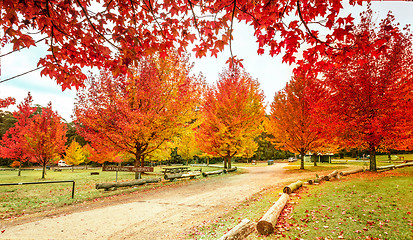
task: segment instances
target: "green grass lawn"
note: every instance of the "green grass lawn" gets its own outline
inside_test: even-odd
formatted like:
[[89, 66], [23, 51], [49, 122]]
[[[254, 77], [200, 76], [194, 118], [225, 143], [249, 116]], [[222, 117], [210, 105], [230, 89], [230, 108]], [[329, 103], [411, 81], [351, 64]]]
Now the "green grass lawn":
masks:
[[314, 239], [318, 237], [325, 239], [407, 239], [413, 239], [413, 218], [411, 214], [413, 210], [413, 168], [405, 168], [400, 170], [380, 173], [364, 173], [348, 177], [340, 181], [326, 182], [318, 186], [310, 186], [301, 191], [299, 203], [294, 209], [287, 224], [291, 226], [288, 232], [283, 233], [288, 238]]
[[[72, 183], [60, 183], [46, 184], [26, 185], [0, 186], [0, 219], [27, 213], [35, 212], [81, 202], [92, 200], [103, 197], [123, 194], [156, 187], [160, 185], [159, 183], [150, 184], [128, 188], [118, 188], [117, 190], [109, 191], [99, 190], [95, 189], [96, 183], [109, 182], [115, 182], [116, 176], [116, 172], [104, 172], [95, 169], [85, 170], [74, 170], [73, 173], [70, 167], [59, 172], [55, 172], [52, 170], [48, 170], [45, 179], [41, 179], [41, 170], [22, 171], [21, 176], [17, 176], [18, 171], [0, 171], [0, 183], [16, 183], [46, 181], [75, 180], [75, 195], [74, 199], [71, 198], [72, 190]], [[134, 180], [134, 173], [130, 172], [118, 172], [118, 181], [129, 181]], [[144, 174], [142, 178], [162, 178], [163, 175]], [[165, 185], [175, 184], [188, 180], [184, 180], [176, 182], [164, 181], [160, 184]], [[207, 167], [202, 167], [202, 171], [208, 171], [217, 170], [217, 168]], [[161, 167], [155, 167], [155, 173], [161, 173]], [[90, 172], [99, 172], [99, 175], [91, 175]], [[191, 169], [200, 169], [200, 167], [191, 167]]]
[[[330, 182], [324, 182], [319, 185], [309, 185], [302, 188], [297, 195], [293, 196], [282, 212], [275, 233], [268, 236], [262, 236], [255, 232], [249, 235], [247, 239], [353, 239], [413, 239], [413, 219], [412, 215], [413, 209], [413, 168], [409, 167], [392, 171], [377, 173], [368, 172], [352, 175]], [[193, 228], [187, 239], [214, 239], [219, 238], [245, 218], [257, 222], [279, 197], [280, 189], [272, 189], [254, 196], [227, 214], [212, 222], [205, 222], [200, 226]]]

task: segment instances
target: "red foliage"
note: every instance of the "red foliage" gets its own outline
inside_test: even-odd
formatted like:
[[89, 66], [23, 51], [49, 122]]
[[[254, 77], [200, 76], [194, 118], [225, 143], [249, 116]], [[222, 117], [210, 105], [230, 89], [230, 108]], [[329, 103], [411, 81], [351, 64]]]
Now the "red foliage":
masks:
[[191, 68], [187, 58], [171, 53], [167, 58], [161, 59], [155, 55], [141, 60], [136, 67], [131, 68], [131, 74], [115, 77], [109, 72], [102, 72], [98, 78], [90, 78], [90, 84], [87, 89], [79, 92], [75, 107], [75, 111], [81, 135], [91, 142], [92, 147], [102, 153], [106, 152], [127, 153], [135, 157], [135, 167], [139, 163], [143, 166], [145, 156], [156, 150], [166, 142], [170, 140], [185, 127], [190, 125], [196, 110], [202, 88], [201, 79], [188, 75]]
[[5, 108], [8, 107], [10, 105], [16, 104], [15, 103], [15, 99], [10, 97], [9, 97], [5, 99], [0, 99], [0, 110], [1, 108]]
[[251, 148], [253, 153], [257, 148], [254, 138], [260, 134], [262, 130], [261, 128], [265, 113], [263, 102], [264, 97], [262, 91], [260, 90], [258, 81], [253, 79], [249, 74], [237, 68], [230, 70], [225, 70], [221, 75], [216, 87], [211, 87], [206, 93], [205, 100], [201, 110], [203, 121], [197, 133], [197, 141], [200, 149], [214, 156], [220, 156], [225, 158], [225, 166], [231, 167], [230, 161], [231, 157], [238, 155], [242, 156]]
[[[214, 56], [232, 40], [233, 21], [237, 20], [253, 26], [259, 47], [258, 53], [262, 54], [267, 47], [271, 56], [284, 52], [283, 61], [289, 63], [296, 61], [294, 55], [305, 41], [313, 47], [303, 54], [308, 56], [313, 55], [312, 61], [316, 61], [318, 56], [324, 54], [325, 50], [346, 36], [349, 38], [353, 17], [338, 17], [342, 6], [341, 1], [329, 0], [309, 1], [305, 0], [291, 1], [246, 0], [230, 1], [224, 0], [202, 1], [195, 0], [187, 1], [148, 1], [136, 0], [127, 2], [118, 0], [108, 1], [76, 0], [63, 1], [59, 0], [2, 0], [0, 4], [2, 14], [0, 25], [5, 34], [0, 44], [11, 43], [14, 49], [33, 46], [36, 44], [30, 32], [40, 32], [45, 38], [46, 44], [50, 46], [48, 54], [40, 59], [37, 65], [45, 67], [40, 74], [56, 79], [63, 89], [83, 86], [86, 76], [81, 69], [86, 66], [109, 70], [115, 75], [126, 72], [128, 68], [133, 62], [159, 50], [163, 58], [172, 47], [182, 53], [191, 43], [195, 43], [194, 51], [197, 57], [205, 56], [209, 53]], [[318, 37], [318, 31], [311, 29], [311, 23], [326, 18], [325, 30], [332, 30], [322, 41]], [[351, 0], [349, 5], [362, 4], [361, 0]], [[95, 14], [90, 12], [97, 8]]]
[[372, 22], [372, 11], [367, 11], [362, 17], [362, 22], [355, 28], [354, 37], [355, 47], [345, 53], [339, 53], [330, 59], [330, 68], [326, 72], [325, 83], [331, 94], [328, 106], [334, 120], [330, 122], [331, 129], [346, 142], [347, 147], [363, 147], [369, 149], [371, 153], [370, 169], [375, 171], [375, 152], [380, 149], [387, 150], [388, 146], [406, 148], [407, 139], [412, 139], [413, 120], [412, 116], [413, 112], [412, 90], [413, 82], [413, 41], [412, 34], [402, 32], [393, 22], [394, 18], [390, 15], [376, 27]]
[[23, 102], [18, 105], [18, 111], [13, 112], [13, 116], [17, 119], [17, 121], [14, 126], [9, 129], [3, 136], [0, 142], [0, 157], [13, 159], [14, 160], [23, 162], [29, 160], [30, 158], [24, 146], [25, 139], [23, 135], [27, 128], [32, 116], [35, 112], [36, 108], [32, 106], [32, 97], [29, 92], [28, 95]]
[[23, 147], [27, 155], [31, 157], [36, 162], [43, 166], [43, 171], [42, 178], [44, 178], [46, 165], [65, 151], [66, 147], [65, 144], [67, 140], [66, 135], [67, 126], [61, 121], [61, 117], [55, 112], [52, 109], [51, 103], [46, 108], [42, 108], [41, 113], [33, 116], [27, 126], [24, 130], [23, 135], [24, 136]]

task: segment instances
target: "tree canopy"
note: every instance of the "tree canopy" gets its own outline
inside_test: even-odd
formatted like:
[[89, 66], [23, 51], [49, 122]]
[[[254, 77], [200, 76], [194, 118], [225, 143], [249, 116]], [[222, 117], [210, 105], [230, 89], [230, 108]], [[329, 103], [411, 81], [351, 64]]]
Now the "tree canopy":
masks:
[[144, 166], [144, 157], [157, 149], [183, 130], [191, 125], [196, 110], [200, 103], [200, 98], [203, 87], [203, 78], [189, 75], [191, 67], [187, 57], [172, 53], [167, 57], [163, 59], [156, 55], [147, 58], [132, 69], [133, 75], [114, 77], [110, 72], [104, 71], [97, 77], [91, 77], [87, 88], [78, 93], [78, 100], [75, 105], [76, 121], [80, 128], [80, 133], [86, 140], [90, 142], [92, 147], [103, 152], [109, 152], [114, 151], [132, 154], [135, 158], [135, 166]]
[[[330, 127], [348, 147], [360, 147], [369, 149], [371, 157], [370, 170], [376, 170], [375, 152], [380, 149], [385, 150], [389, 147], [394, 148], [406, 143], [413, 137], [411, 130], [413, 126], [412, 114], [413, 108], [412, 94], [413, 78], [413, 37], [411, 33], [400, 30], [394, 22], [394, 17], [390, 14], [377, 25], [373, 23], [371, 9], [362, 15], [362, 22], [353, 30], [357, 41], [354, 48], [348, 51], [345, 56], [338, 54], [330, 57], [330, 66], [325, 73], [325, 79], [324, 83], [329, 92], [328, 106], [331, 118], [336, 120], [331, 122]], [[410, 147], [403, 145], [404, 150]]]
[[251, 151], [251, 147], [255, 151], [258, 146], [253, 140], [262, 132], [262, 125], [265, 115], [265, 110], [263, 104], [264, 97], [262, 91], [259, 87], [259, 83], [243, 70], [236, 68], [224, 70], [215, 86], [210, 87], [206, 92], [204, 102], [201, 108], [201, 114], [202, 118], [200, 127], [196, 135], [197, 142], [201, 150], [213, 156], [219, 156], [224, 158], [225, 166], [231, 168], [231, 158], [236, 155], [243, 155]]
[[266, 125], [266, 130], [273, 135], [272, 142], [278, 147], [301, 155], [301, 169], [304, 169], [304, 155], [310, 151], [314, 152], [323, 145], [323, 139], [325, 132], [322, 124], [324, 116], [319, 111], [320, 104], [324, 104], [325, 96], [325, 89], [319, 83], [315, 77], [311, 74], [307, 74], [303, 72], [299, 75], [294, 76], [284, 89], [276, 93], [274, 100], [271, 105], [271, 115]]
[[[319, 55], [332, 48], [337, 48], [336, 41], [350, 35], [353, 21], [351, 16], [340, 16], [343, 6], [340, 0], [328, 0], [311, 1], [303, 0], [289, 1], [247, 0], [223, 0], [203, 1], [199, 0], [179, 1], [165, 0], [161, 1], [133, 0], [126, 2], [118, 0], [93, 1], [89, 0], [29, 0], [25, 1], [15, 0], [2, 0], [0, 4], [1, 13], [0, 26], [3, 32], [0, 44], [13, 44], [13, 50], [35, 46], [38, 42], [43, 41], [49, 46], [48, 53], [38, 61], [38, 69], [42, 69], [40, 73], [56, 80], [63, 88], [78, 87], [83, 86], [87, 77], [81, 68], [94, 67], [111, 71], [113, 75], [126, 73], [131, 65], [147, 56], [157, 52], [164, 57], [172, 48], [182, 53], [187, 50], [193, 50], [198, 58], [209, 54], [214, 56], [229, 45], [232, 54], [231, 43], [233, 36], [234, 21], [240, 21], [252, 26], [259, 46], [256, 53], [263, 54], [266, 50], [272, 56], [283, 53], [283, 61], [289, 63], [296, 61], [296, 53], [304, 43], [311, 48], [304, 51], [304, 56], [312, 56], [311, 61], [317, 61]], [[321, 26], [329, 32], [323, 37], [313, 25]], [[349, 0], [350, 5], [362, 4], [362, 0]], [[236, 64], [241, 62], [233, 57], [230, 62]]]

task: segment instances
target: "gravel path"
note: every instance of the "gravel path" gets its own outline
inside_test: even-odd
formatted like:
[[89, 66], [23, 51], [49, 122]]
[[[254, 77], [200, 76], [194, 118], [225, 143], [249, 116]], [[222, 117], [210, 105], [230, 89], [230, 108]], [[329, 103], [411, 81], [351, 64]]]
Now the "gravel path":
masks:
[[[132, 195], [127, 197], [115, 199], [101, 204], [93, 205], [74, 206], [59, 214], [50, 214], [45, 216], [29, 219], [25, 221], [7, 223], [4, 233], [0, 233], [0, 239], [143, 239], [180, 239], [187, 230], [193, 226], [201, 224], [204, 220], [215, 219], [254, 194], [267, 188], [277, 186], [281, 187], [283, 183], [303, 178], [303, 174], [286, 175], [283, 169], [288, 163], [277, 163], [271, 166], [247, 168], [247, 173], [221, 177], [210, 178], [181, 185], [153, 190]], [[316, 175], [311, 172], [311, 176]]]

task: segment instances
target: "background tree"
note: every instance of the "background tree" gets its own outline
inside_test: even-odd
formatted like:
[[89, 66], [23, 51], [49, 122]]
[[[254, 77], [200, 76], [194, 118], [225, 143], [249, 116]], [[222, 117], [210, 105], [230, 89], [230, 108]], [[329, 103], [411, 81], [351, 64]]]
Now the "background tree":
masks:
[[25, 129], [23, 133], [24, 139], [24, 148], [30, 158], [43, 166], [42, 178], [45, 178], [46, 165], [65, 151], [66, 135], [66, 124], [63, 123], [61, 117], [52, 110], [51, 102], [48, 106], [42, 109], [41, 113], [33, 116]]
[[253, 79], [249, 74], [242, 70], [237, 68], [223, 70], [216, 85], [207, 90], [201, 110], [202, 119], [200, 127], [196, 135], [197, 142], [201, 150], [213, 156], [219, 156], [224, 158], [224, 168], [231, 168], [231, 158], [236, 155], [243, 156], [247, 148], [246, 144], [250, 144], [256, 136], [260, 134], [262, 130], [262, 125], [265, 115], [265, 110], [263, 104], [264, 97], [263, 92], [259, 89], [259, 85], [258, 81]]
[[190, 75], [191, 66], [188, 62], [188, 57], [180, 56], [171, 52], [168, 57], [164, 59], [160, 58], [156, 55], [142, 59], [135, 68], [131, 69], [134, 73], [126, 76], [113, 77], [109, 72], [102, 72], [98, 78], [91, 78], [88, 88], [78, 93], [78, 100], [75, 105], [76, 120], [79, 125], [81, 135], [90, 142], [93, 148], [132, 154], [134, 158], [134, 166], [144, 166], [144, 157], [162, 146], [165, 142], [169, 141], [186, 127], [190, 127], [196, 108], [199, 103], [203, 84], [202, 79]]
[[80, 144], [74, 140], [73, 140], [69, 146], [66, 150], [64, 159], [67, 164], [72, 165], [72, 172], [73, 170], [73, 166], [78, 165], [86, 161], [86, 157]]
[[[310, 55], [304, 51], [304, 55], [313, 56], [311, 60], [317, 60], [319, 55], [330, 49], [339, 40], [349, 35], [353, 18], [349, 16], [343, 16], [339, 14], [343, 7], [341, 1], [333, 0], [320, 0], [316, 2], [307, 0], [287, 1], [270, 1], [266, 0], [248, 1], [244, 0], [232, 1], [221, 0], [203, 1], [148, 1], [134, 0], [127, 3], [119, 0], [107, 1], [77, 0], [70, 1], [50, 0], [2, 0], [0, 4], [0, 27], [5, 32], [0, 44], [13, 44], [13, 51], [31, 47], [42, 41], [49, 46], [47, 54], [39, 60], [38, 65], [42, 75], [46, 75], [56, 80], [63, 88], [83, 86], [86, 76], [82, 71], [85, 66], [98, 68], [111, 71], [115, 76], [119, 73], [125, 74], [134, 61], [158, 51], [164, 56], [173, 48], [177, 47], [181, 53], [190, 45], [198, 58], [209, 54], [215, 56], [227, 46], [233, 38], [234, 21], [241, 21], [253, 27], [258, 44], [257, 54], [263, 54], [266, 48], [271, 56], [284, 53], [283, 61], [290, 63], [295, 61], [294, 55], [304, 43], [313, 47]], [[322, 26], [331, 31], [323, 38], [319, 37], [319, 31], [311, 25]], [[363, 1], [349, 0], [350, 5], [361, 5]], [[39, 32], [42, 39], [35, 39], [33, 32]]]
[[13, 115], [13, 113], [6, 111], [0, 110], [0, 140], [6, 132], [12, 127], [13, 127], [17, 120]]
[[177, 147], [177, 154], [179, 154], [185, 161], [186, 159], [186, 165], [188, 165], [190, 160], [192, 160], [194, 156], [199, 155], [201, 154], [201, 150], [199, 148], [197, 144], [195, 135], [196, 131], [198, 128], [200, 123], [199, 118], [199, 116], [194, 116], [197, 120], [193, 122], [192, 126], [186, 129], [173, 140], [174, 144], [173, 145]]
[[284, 89], [275, 94], [274, 99], [271, 105], [270, 118], [266, 125], [266, 131], [275, 137], [271, 141], [278, 147], [301, 155], [301, 164], [300, 169], [304, 169], [304, 157], [307, 152], [316, 150], [322, 144], [324, 131], [320, 122], [323, 118], [317, 109], [320, 104], [324, 103], [323, 90], [317, 83], [311, 73], [303, 73], [294, 76]]
[[28, 126], [36, 110], [36, 108], [32, 106], [33, 101], [32, 97], [29, 92], [27, 97], [17, 106], [18, 110], [13, 113], [13, 119], [9, 120], [12, 122], [15, 122], [13, 127], [8, 128], [6, 132], [2, 136], [0, 143], [0, 157], [4, 158], [8, 158], [13, 160], [19, 162], [19, 164], [13, 164], [19, 167], [18, 177], [21, 175], [21, 168], [22, 162], [29, 161], [30, 157], [25, 146], [25, 142], [26, 140], [23, 134], [27, 131]]
[[408, 29], [404, 33], [394, 22], [394, 17], [389, 14], [377, 27], [373, 22], [372, 10], [368, 10], [362, 15], [361, 22], [354, 30], [355, 39], [346, 39], [354, 42], [355, 47], [344, 55], [339, 52], [331, 58], [331, 67], [326, 73], [325, 84], [330, 91], [329, 107], [335, 121], [329, 126], [338, 134], [348, 147], [359, 147], [370, 150], [370, 170], [376, 171], [376, 151], [381, 149], [385, 151], [386, 145], [404, 142], [411, 137], [413, 104], [412, 98], [413, 74], [413, 60], [412, 35]]
[[73, 122], [68, 122], [67, 125], [67, 134], [66, 132], [67, 141], [66, 145], [68, 146], [74, 141], [78, 142], [81, 146], [85, 146], [87, 143], [85, 139], [81, 136], [79, 134], [77, 128], [79, 127]]

